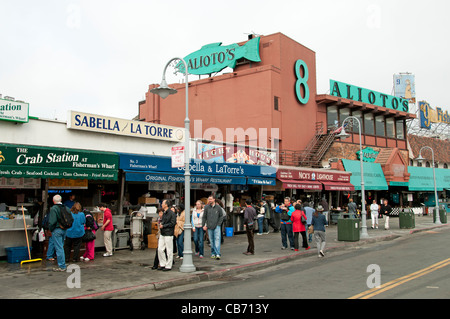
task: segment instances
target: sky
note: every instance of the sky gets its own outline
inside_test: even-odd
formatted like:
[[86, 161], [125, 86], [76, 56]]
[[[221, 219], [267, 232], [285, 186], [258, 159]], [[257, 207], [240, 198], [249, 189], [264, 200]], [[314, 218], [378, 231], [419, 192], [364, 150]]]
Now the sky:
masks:
[[220, 42], [227, 45], [247, 40], [248, 33], [267, 35], [280, 32], [316, 52], [317, 82], [318, 94], [329, 93], [329, 80], [332, 79], [388, 94], [393, 94], [393, 75], [402, 71], [415, 74], [417, 101], [425, 100], [432, 106], [450, 110], [450, 104], [446, 97], [449, 82], [450, 20], [448, 16], [450, 0], [417, 1], [327, 0], [308, 1], [296, 0], [238, 0], [219, 1], [195, 0], [188, 1], [130, 0], [126, 1], [108, 0], [73, 1], [59, 0], [1, 0], [0, 5], [2, 16], [0, 27], [0, 94], [30, 103], [30, 116], [66, 121], [70, 110], [130, 119], [138, 114], [138, 102], [144, 99], [149, 84], [160, 83], [164, 66], [172, 57], [184, 57], [209, 43]]

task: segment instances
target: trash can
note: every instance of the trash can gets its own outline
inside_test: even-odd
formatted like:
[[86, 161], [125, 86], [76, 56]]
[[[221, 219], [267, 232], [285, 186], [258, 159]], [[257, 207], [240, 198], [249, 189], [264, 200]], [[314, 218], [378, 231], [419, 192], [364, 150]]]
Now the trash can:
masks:
[[402, 229], [410, 229], [415, 228], [415, 216], [413, 211], [409, 208], [405, 208], [404, 210], [403, 208], [403, 212], [399, 212], [399, 228]]
[[[443, 208], [439, 208], [439, 214], [441, 223], [446, 224], [447, 222], [447, 213], [445, 209]], [[433, 222], [436, 222], [436, 215], [435, 211], [436, 209], [434, 207], [433, 212]]]
[[342, 218], [342, 217], [338, 219], [338, 232], [337, 230], [338, 236], [338, 241], [359, 241], [360, 239], [360, 220], [357, 218]]

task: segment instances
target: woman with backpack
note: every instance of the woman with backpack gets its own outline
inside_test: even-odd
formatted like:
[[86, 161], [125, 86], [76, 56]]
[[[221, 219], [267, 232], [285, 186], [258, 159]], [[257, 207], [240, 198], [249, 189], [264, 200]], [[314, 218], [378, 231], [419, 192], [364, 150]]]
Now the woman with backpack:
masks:
[[[95, 252], [95, 237], [93, 240], [85, 242], [85, 252], [81, 258], [80, 256], [80, 259], [86, 261], [86, 262], [94, 260]], [[89, 232], [90, 231], [95, 235], [96, 232], [98, 228], [98, 226], [91, 212], [87, 210], [84, 210], [85, 217], [86, 219], [85, 228], [85, 232]]]

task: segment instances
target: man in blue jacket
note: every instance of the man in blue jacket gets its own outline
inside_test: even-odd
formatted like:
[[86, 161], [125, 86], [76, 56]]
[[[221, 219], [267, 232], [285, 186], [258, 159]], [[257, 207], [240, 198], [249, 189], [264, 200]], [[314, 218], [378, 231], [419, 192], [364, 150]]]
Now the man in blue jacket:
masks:
[[289, 196], [284, 199], [284, 204], [276, 206], [275, 212], [280, 214], [280, 223], [282, 246], [281, 250], [287, 249], [287, 237], [289, 238], [289, 242], [291, 250], [294, 250], [294, 239], [292, 226], [292, 222], [290, 218], [292, 214], [295, 210], [294, 206], [291, 204]]

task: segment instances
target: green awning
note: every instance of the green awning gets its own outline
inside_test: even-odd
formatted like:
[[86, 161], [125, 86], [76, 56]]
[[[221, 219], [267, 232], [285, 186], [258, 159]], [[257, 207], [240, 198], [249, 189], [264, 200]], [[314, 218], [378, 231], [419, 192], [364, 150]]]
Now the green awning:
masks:
[[[434, 191], [433, 168], [425, 167], [420, 167], [408, 166], [408, 171], [411, 175], [410, 174], [409, 184], [408, 186], [410, 191]], [[450, 188], [450, 169], [445, 169], [435, 168], [436, 180], [436, 187], [437, 191], [443, 191], [444, 188]]]
[[100, 152], [85, 150], [46, 147], [9, 144], [0, 144], [0, 177], [13, 178], [38, 178], [71, 179], [106, 180], [117, 180], [118, 176], [118, 163], [119, 157], [116, 153], [108, 152]]
[[[364, 178], [365, 190], [388, 190], [388, 186], [382, 169], [380, 163], [370, 163], [364, 162], [363, 164]], [[352, 173], [350, 179], [350, 183], [354, 185], [356, 190], [361, 190], [361, 175], [360, 162], [346, 159], [342, 159], [343, 164], [346, 171]]]

